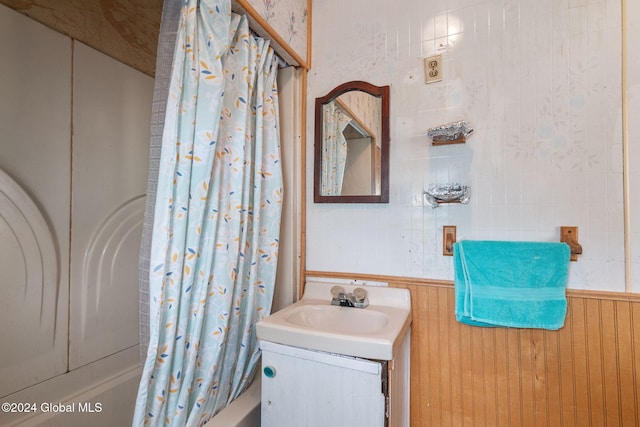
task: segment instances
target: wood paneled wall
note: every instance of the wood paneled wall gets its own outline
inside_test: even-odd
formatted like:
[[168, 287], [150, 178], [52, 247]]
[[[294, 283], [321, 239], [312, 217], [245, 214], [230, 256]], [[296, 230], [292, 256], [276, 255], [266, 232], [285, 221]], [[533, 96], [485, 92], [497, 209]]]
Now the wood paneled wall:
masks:
[[640, 426], [640, 295], [569, 292], [567, 318], [564, 328], [558, 331], [473, 327], [457, 323], [454, 316], [454, 291], [450, 283], [391, 282], [391, 286], [406, 288], [411, 291], [413, 310], [411, 362], [411, 427], [555, 426], [596, 427], [606, 426], [625, 427]]

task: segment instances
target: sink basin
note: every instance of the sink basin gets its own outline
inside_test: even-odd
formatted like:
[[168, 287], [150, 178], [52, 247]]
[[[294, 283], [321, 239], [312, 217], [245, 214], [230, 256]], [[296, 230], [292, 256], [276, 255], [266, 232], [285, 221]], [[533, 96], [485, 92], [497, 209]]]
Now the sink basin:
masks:
[[301, 305], [292, 310], [285, 316], [285, 320], [293, 324], [314, 329], [322, 330], [339, 333], [345, 332], [354, 334], [361, 333], [373, 333], [381, 330], [388, 324], [389, 318], [388, 314], [373, 310], [359, 309], [322, 305]]
[[[405, 289], [365, 286], [368, 294], [369, 306], [365, 308], [331, 306], [331, 289], [336, 283], [318, 282], [307, 282], [302, 299], [257, 323], [257, 335], [260, 340], [308, 349], [378, 360], [392, 360], [411, 323], [411, 305], [409, 291]], [[342, 285], [347, 292], [352, 292], [356, 285]]]

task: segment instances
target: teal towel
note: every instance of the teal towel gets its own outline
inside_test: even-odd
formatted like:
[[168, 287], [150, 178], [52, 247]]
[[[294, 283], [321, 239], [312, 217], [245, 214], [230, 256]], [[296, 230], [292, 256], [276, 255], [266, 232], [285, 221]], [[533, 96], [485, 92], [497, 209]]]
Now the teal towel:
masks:
[[476, 326], [499, 326], [523, 328], [560, 329], [564, 324], [567, 306], [566, 295], [566, 288], [570, 258], [570, 247], [564, 243], [491, 241], [462, 241], [454, 244], [455, 294], [455, 307], [456, 319], [463, 323]]

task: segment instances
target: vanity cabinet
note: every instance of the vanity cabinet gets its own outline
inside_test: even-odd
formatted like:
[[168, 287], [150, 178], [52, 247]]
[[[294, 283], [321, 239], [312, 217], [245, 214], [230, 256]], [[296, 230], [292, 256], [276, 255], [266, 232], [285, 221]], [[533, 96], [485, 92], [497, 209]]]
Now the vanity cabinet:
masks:
[[406, 333], [398, 357], [390, 361], [364, 359], [261, 341], [262, 355], [262, 386], [261, 427], [409, 427], [409, 332]]
[[388, 388], [387, 361], [375, 361], [298, 348], [267, 342], [262, 342], [262, 427], [325, 427], [385, 427], [386, 423]]
[[336, 283], [307, 281], [302, 299], [256, 323], [256, 332], [262, 352], [262, 427], [409, 427], [409, 411], [411, 306], [410, 295], [407, 290], [378, 286], [359, 286], [355, 284], [341, 284], [339, 294], [354, 295], [363, 293], [370, 303], [362, 308], [335, 305], [333, 299]]

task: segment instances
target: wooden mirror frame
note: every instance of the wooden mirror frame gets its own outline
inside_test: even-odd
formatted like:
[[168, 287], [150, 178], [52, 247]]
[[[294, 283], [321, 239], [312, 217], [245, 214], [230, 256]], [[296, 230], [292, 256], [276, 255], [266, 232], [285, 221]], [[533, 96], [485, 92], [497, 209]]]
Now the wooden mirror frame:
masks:
[[[363, 81], [350, 81], [336, 87], [325, 96], [316, 98], [315, 105], [314, 159], [314, 203], [389, 203], [389, 146], [390, 142], [389, 121], [389, 86], [376, 86]], [[380, 139], [381, 155], [381, 164], [380, 195], [361, 195], [331, 196], [321, 195], [322, 143], [322, 115], [323, 105], [328, 103], [345, 93], [357, 90], [361, 91], [381, 99], [381, 132]]]

